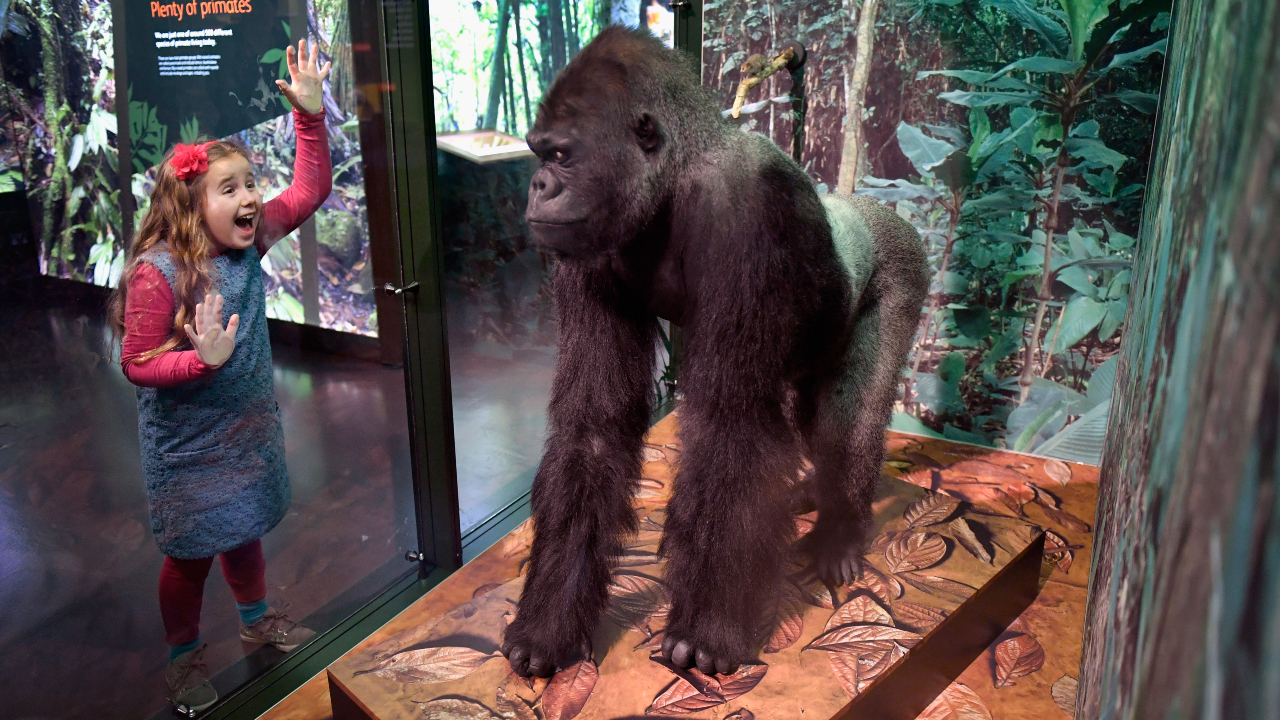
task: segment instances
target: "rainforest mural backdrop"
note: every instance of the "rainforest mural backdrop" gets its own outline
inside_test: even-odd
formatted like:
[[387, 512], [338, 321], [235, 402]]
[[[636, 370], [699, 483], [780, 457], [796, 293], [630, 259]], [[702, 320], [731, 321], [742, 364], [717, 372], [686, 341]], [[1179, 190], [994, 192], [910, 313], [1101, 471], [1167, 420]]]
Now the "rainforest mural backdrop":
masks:
[[748, 91], [736, 120], [744, 131], [762, 132], [787, 149], [801, 132], [794, 154], [822, 191], [857, 192], [888, 202], [920, 231], [928, 246], [935, 279], [902, 385], [894, 426], [898, 429], [1096, 463], [1102, 447], [1142, 205], [1169, 20], [1170, 0], [773, 0], [767, 2], [710, 1], [704, 4], [702, 76], [729, 114], [739, 85], [796, 40], [809, 52], [799, 85], [783, 70]]
[[[745, 131], [765, 133], [797, 158], [822, 192], [855, 192], [878, 197], [915, 225], [927, 242], [935, 276], [893, 421], [897, 429], [1096, 463], [1102, 443], [1128, 295], [1172, 0], [711, 0], [703, 4], [703, 80], [730, 117], [743, 79], [751, 78], [733, 120]], [[111, 9], [106, 1], [0, 0], [0, 59], [4, 81], [0, 189], [26, 186], [45, 273], [112, 285], [122, 263], [123, 231], [117, 193]], [[671, 43], [672, 12], [667, 0], [434, 0], [429, 3], [436, 130], [443, 136], [487, 127], [521, 139], [554, 75], [596, 34], [611, 23], [648, 27]], [[452, 336], [510, 352], [555, 345], [546, 258], [531, 247], [522, 217], [531, 164], [525, 159], [479, 165], [441, 152], [445, 258]], [[315, 37], [335, 66], [326, 94], [335, 177], [334, 193], [316, 219], [263, 259], [272, 316], [351, 332], [376, 334], [346, 1], [309, 0], [305, 28], [281, 27], [281, 37]], [[136, 215], [144, 212], [155, 159], [174, 142], [199, 137], [198, 126], [153, 127], [152, 107], [129, 103]], [[291, 181], [293, 138], [288, 114], [243, 132], [269, 197]], [[765, 74], [792, 41], [808, 51], [802, 71]], [[318, 247], [316, 287], [303, 288], [305, 247]], [[282, 73], [282, 48], [258, 60]], [[654, 381], [658, 395], [670, 394], [670, 377]]]

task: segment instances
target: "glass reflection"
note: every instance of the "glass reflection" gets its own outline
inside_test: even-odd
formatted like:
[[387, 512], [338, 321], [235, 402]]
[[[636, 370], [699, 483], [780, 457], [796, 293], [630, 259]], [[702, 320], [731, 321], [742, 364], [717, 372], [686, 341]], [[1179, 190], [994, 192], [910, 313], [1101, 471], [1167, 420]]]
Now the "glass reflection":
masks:
[[[325, 631], [416, 567], [403, 556], [417, 546], [403, 370], [377, 363], [403, 346], [398, 326], [381, 338], [372, 294], [373, 257], [395, 238], [370, 236], [363, 173], [363, 149], [360, 118], [380, 124], [355, 80], [348, 3], [253, 0], [246, 15], [203, 18], [230, 29], [216, 38], [263, 36], [271, 46], [248, 48], [226, 39], [220, 60], [170, 64], [196, 73], [182, 79], [203, 109], [177, 117], [165, 94], [146, 92], [152, 57], [130, 51], [129, 88], [115, 86], [127, 68], [115, 52], [110, 2], [64, 7], [59, 21], [35, 33], [31, 18], [50, 16], [60, 3], [14, 0], [0, 23], [0, 90], [10, 98], [0, 119], [0, 604], [0, 717], [78, 718], [171, 716], [173, 663], [197, 637], [211, 690], [222, 697], [281, 661], [309, 630]], [[157, 166], [176, 143], [202, 147], [236, 103], [266, 117], [224, 131], [244, 148], [204, 147], [208, 165], [194, 164], [216, 192], [223, 187], [220, 162], [234, 160], [231, 205], [215, 193], [183, 207], [202, 221], [219, 244], [217, 288], [242, 314], [241, 332], [229, 357], [203, 356], [199, 361], [225, 376], [247, 349], [256, 347], [262, 362], [253, 375], [263, 435], [245, 444], [258, 461], [280, 439], [284, 453], [271, 475], [285, 483], [260, 518], [245, 510], [236, 473], [208, 458], [227, 455], [243, 413], [228, 413], [224, 423], [165, 415], [164, 404], [209, 379], [170, 377], [181, 390], [144, 407], [140, 436], [138, 389], [124, 376], [105, 310], [107, 290], [128, 278], [127, 245], [166, 196]], [[267, 204], [309, 181], [311, 194], [288, 224], [296, 226], [259, 263], [251, 248], [265, 211], [254, 192]], [[276, 78], [292, 81], [285, 49], [303, 37], [319, 47], [317, 68], [332, 60], [334, 71], [301, 96], [272, 90]], [[174, 504], [174, 486], [147, 494], [157, 457], [170, 462], [173, 478], [203, 472], [213, 489]], [[246, 67], [254, 94], [212, 92], [218, 63]], [[64, 104], [71, 115], [51, 126], [40, 108], [46, 101]], [[194, 350], [184, 333], [156, 359]], [[173, 307], [156, 325], [162, 341], [171, 337]], [[305, 141], [318, 176], [304, 183]], [[59, 78], [45, 77], [49, 52], [58, 53]], [[165, 55], [212, 51], [168, 44]], [[304, 123], [292, 107], [325, 113]], [[190, 636], [174, 636], [174, 605], [180, 622]], [[161, 271], [155, 280], [173, 291], [176, 284]], [[186, 698], [197, 708], [212, 696]]]
[[538, 163], [522, 140], [534, 120], [540, 98], [566, 63], [602, 29], [613, 22], [635, 27], [643, 24], [673, 47], [674, 16], [667, 1], [611, 3], [600, 0], [441, 0], [429, 2], [439, 175], [445, 249], [444, 269], [460, 507], [465, 559], [474, 556], [522, 514], [546, 434], [546, 409], [555, 363], [556, 324], [549, 279], [550, 257], [534, 249], [523, 218], [529, 182]]

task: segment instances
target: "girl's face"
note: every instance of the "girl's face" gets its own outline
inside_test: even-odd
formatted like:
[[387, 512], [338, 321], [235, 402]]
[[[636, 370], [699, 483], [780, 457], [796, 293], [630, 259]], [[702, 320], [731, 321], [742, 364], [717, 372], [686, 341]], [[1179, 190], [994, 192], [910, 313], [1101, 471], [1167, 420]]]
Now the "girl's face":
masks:
[[241, 250], [246, 249], [253, 244], [257, 227], [261, 220], [262, 199], [253, 177], [250, 165], [246, 158], [238, 154], [231, 154], [210, 163], [204, 185], [204, 222], [212, 237], [219, 253], [230, 249]]

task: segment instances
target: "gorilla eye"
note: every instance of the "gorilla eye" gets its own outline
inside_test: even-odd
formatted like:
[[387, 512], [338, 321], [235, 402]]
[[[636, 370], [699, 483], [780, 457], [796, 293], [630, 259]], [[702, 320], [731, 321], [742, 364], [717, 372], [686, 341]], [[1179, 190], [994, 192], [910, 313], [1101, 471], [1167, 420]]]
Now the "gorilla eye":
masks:
[[555, 150], [552, 154], [552, 159], [556, 162], [562, 162], [567, 159], [568, 156], [567, 153], [562, 150]]

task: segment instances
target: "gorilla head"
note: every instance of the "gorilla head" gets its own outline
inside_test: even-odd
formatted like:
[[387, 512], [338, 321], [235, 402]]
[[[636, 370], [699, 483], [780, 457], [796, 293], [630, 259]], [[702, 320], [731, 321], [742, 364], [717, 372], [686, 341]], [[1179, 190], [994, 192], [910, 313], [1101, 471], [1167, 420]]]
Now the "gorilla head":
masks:
[[[706, 118], [705, 107], [690, 113], [689, 103], [707, 104], [684, 57], [664, 49], [656, 38], [615, 26], [606, 30], [578, 54], [560, 74], [539, 107], [537, 119], [526, 140], [542, 164], [531, 181], [526, 217], [537, 245], [560, 256], [615, 252], [633, 238], [667, 202], [674, 189], [671, 179], [681, 174], [681, 154], [691, 148], [690, 137], [696, 137], [693, 118]], [[672, 108], [671, 98], [683, 98], [683, 117]]]

